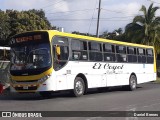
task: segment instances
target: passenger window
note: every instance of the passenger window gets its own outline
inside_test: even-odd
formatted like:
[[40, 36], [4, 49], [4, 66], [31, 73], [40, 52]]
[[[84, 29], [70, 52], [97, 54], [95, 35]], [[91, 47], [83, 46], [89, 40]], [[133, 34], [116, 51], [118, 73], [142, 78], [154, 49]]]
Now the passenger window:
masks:
[[148, 49], [146, 50], [147, 58], [147, 63], [153, 63], [154, 61], [153, 49]]
[[72, 48], [72, 50], [87, 50], [87, 42], [85, 41], [81, 41], [77, 39], [73, 39], [71, 44]]
[[105, 44], [104, 42], [103, 47], [104, 57], [104, 61], [115, 61], [116, 57], [115, 56], [115, 50], [114, 45], [112, 45], [107, 43]]
[[127, 58], [125, 54], [117, 54], [117, 61], [120, 62], [127, 62]]
[[103, 44], [103, 48], [104, 52], [110, 52], [114, 53], [114, 45], [108, 44]]
[[89, 42], [89, 59], [92, 61], [102, 61], [103, 60], [102, 53], [101, 43], [93, 42]]
[[128, 53], [127, 57], [128, 55], [127, 59], [128, 57], [128, 62], [135, 62], [133, 63], [137, 62], [136, 48], [132, 47], [127, 47], [127, 52], [128, 50], [127, 54]]
[[138, 55], [145, 55], [145, 49], [138, 48]]
[[123, 46], [119, 45], [121, 46], [117, 45], [116, 48], [117, 55], [116, 56], [118, 62], [127, 62], [126, 48], [127, 47]]
[[72, 39], [71, 45], [72, 51], [72, 59], [75, 60], [88, 60], [87, 46], [87, 42], [86, 41], [82, 41], [77, 39]]
[[127, 47], [128, 53], [129, 54], [136, 54], [136, 48], [132, 47]]
[[101, 51], [101, 44], [96, 42], [89, 42], [89, 50], [94, 51]]
[[53, 43], [53, 57], [54, 69], [57, 70], [61, 69], [67, 62], [69, 57], [69, 49], [68, 44], [69, 46], [68, 42], [68, 38], [62, 37], [55, 37], [53, 40], [52, 45]]
[[145, 49], [141, 48], [139, 48], [137, 49], [138, 53], [138, 63], [146, 63], [146, 62]]
[[153, 50], [151, 49], [147, 49], [147, 56], [153, 56]]

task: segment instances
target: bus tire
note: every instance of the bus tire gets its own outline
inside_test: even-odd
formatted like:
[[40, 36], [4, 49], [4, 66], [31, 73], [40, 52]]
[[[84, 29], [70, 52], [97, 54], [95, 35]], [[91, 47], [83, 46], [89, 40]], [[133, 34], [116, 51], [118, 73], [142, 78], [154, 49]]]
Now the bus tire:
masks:
[[137, 86], [137, 80], [136, 76], [132, 74], [129, 79], [129, 84], [128, 89], [131, 91], [135, 90]]
[[79, 97], [83, 95], [85, 91], [85, 85], [83, 79], [80, 77], [76, 77], [74, 83], [73, 95], [76, 97]]

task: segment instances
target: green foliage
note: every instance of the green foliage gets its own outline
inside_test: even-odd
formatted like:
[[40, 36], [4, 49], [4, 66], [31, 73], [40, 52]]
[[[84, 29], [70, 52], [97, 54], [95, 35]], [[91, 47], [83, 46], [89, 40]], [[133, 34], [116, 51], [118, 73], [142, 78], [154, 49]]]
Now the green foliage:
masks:
[[72, 34], [82, 35], [87, 36], [96, 37], [96, 35], [94, 35], [87, 33], [82, 33], [77, 31], [73, 31]]
[[132, 23], [127, 24], [125, 30], [125, 34], [127, 38], [128, 39], [132, 41], [130, 42], [134, 42], [149, 45], [153, 45], [155, 48], [157, 53], [160, 53], [160, 22], [160, 17], [157, 17], [155, 16], [156, 12], [159, 8], [160, 7], [153, 7], [153, 3], [149, 6], [148, 10], [143, 4], [140, 10], [143, 14], [144, 15], [139, 16], [135, 16]]
[[0, 42], [1, 40], [0, 46], [3, 40], [4, 41], [8, 41], [10, 37], [10, 36], [27, 31], [40, 30], [49, 29], [53, 29], [56, 27], [51, 26], [50, 22], [49, 22], [45, 16], [45, 14], [43, 10], [37, 10], [33, 9], [33, 10], [24, 11], [8, 10], [4, 11], [0, 10], [0, 22], [1, 20], [0, 27]]
[[8, 14], [5, 14], [5, 12], [0, 10], [0, 22], [1, 20], [0, 25], [0, 45], [4, 45], [5, 43], [5, 41], [11, 32], [10, 31], [10, 26], [8, 22], [5, 21], [9, 19], [10, 18], [6, 15]]
[[122, 28], [118, 28], [120, 29], [117, 29], [112, 32], [110, 32], [106, 31], [102, 33], [103, 34], [99, 36], [102, 38], [114, 40], [122, 41], [126, 41], [125, 36], [123, 32]]

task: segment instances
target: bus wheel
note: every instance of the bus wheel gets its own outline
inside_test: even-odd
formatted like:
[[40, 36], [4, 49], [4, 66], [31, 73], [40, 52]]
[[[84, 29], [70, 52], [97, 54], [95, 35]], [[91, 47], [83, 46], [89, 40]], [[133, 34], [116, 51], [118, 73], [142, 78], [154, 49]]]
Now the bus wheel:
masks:
[[46, 91], [42, 92], [39, 92], [40, 95], [45, 98], [51, 98], [52, 96], [52, 92], [50, 91]]
[[129, 81], [129, 86], [128, 87], [130, 91], [132, 91], [136, 89], [137, 85], [137, 79], [135, 75], [131, 75]]
[[80, 77], [76, 77], [75, 82], [74, 80], [74, 85], [73, 94], [75, 97], [79, 97], [83, 95], [85, 91], [85, 85], [83, 79]]

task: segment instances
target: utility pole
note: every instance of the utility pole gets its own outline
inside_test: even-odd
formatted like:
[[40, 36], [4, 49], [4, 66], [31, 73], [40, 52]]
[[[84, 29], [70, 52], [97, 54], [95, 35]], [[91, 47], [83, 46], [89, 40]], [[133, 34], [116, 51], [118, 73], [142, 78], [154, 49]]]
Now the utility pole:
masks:
[[101, 5], [101, 0], [99, 0], [99, 4], [98, 13], [97, 26], [96, 36], [99, 37], [99, 21], [100, 17]]

